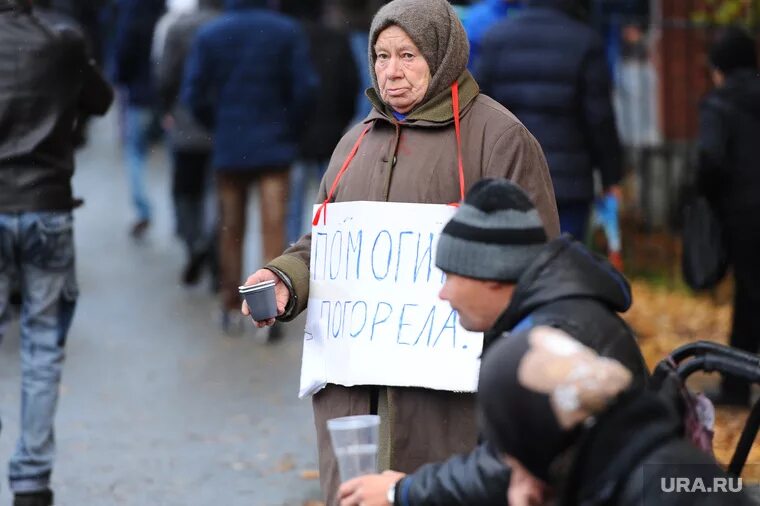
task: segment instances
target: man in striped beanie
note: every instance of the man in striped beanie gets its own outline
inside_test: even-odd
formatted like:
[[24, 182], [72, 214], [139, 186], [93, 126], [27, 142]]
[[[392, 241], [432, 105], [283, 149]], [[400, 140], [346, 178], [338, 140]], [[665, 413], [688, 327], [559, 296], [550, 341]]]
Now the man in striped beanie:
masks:
[[524, 191], [507, 180], [485, 179], [473, 185], [458, 211], [442, 231], [438, 244], [436, 266], [447, 274], [446, 282], [440, 294], [441, 299], [449, 301], [458, 312], [462, 326], [468, 330], [482, 332], [492, 328], [498, 317], [508, 305], [520, 276], [539, 254], [547, 242], [547, 236], [537, 211]]
[[[628, 309], [632, 301], [628, 282], [604, 258], [595, 256], [568, 235], [549, 241], [536, 209], [524, 191], [508, 180], [487, 179], [474, 184], [454, 216], [444, 228], [438, 242], [436, 265], [447, 274], [440, 296], [458, 312], [461, 325], [471, 331], [484, 332], [484, 356], [488, 355], [491, 343], [537, 326], [558, 327], [601, 356], [613, 359], [631, 371], [633, 389], [644, 388], [648, 372], [632, 331], [617, 314]], [[504, 504], [511, 475], [509, 468], [490, 444], [484, 443], [468, 455], [455, 456], [444, 462], [427, 464], [410, 475], [388, 471], [383, 474], [360, 477], [342, 485], [339, 492], [340, 506], [378, 505], [419, 506], [428, 504], [465, 505]]]

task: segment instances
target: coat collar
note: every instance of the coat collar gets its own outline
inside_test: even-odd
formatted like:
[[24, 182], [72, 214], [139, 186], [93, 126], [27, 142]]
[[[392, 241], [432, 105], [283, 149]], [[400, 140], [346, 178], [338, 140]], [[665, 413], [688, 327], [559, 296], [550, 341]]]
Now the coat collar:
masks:
[[[403, 124], [418, 127], [437, 127], [446, 126], [453, 123], [454, 119], [451, 93], [450, 88], [435, 96], [409, 114]], [[462, 115], [468, 110], [475, 98], [479, 95], [480, 91], [478, 84], [466, 69], [458, 78], [460, 98], [460, 106]], [[383, 120], [395, 124], [399, 123], [393, 115], [390, 107], [381, 100], [374, 88], [369, 88], [365, 93], [373, 106], [372, 110], [363, 123], [367, 123], [377, 120]]]

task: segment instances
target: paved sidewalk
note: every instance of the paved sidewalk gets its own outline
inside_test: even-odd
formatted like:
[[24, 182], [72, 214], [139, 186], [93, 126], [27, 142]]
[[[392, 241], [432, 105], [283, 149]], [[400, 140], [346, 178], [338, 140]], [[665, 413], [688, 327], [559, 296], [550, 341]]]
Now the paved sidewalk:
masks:
[[[112, 117], [93, 123], [91, 144], [80, 156], [74, 190], [87, 202], [76, 214], [78, 261], [81, 295], [69, 340], [57, 426], [58, 459], [53, 482], [58, 506], [187, 506], [300, 505], [319, 496], [318, 481], [302, 478], [302, 472], [316, 469], [316, 450], [310, 402], [297, 400], [303, 319], [286, 327], [287, 337], [272, 346], [259, 344], [252, 334], [236, 339], [222, 336], [216, 323], [216, 302], [207, 289], [208, 282], [188, 291], [177, 283], [184, 253], [173, 235], [169, 180], [170, 168], [161, 149], [152, 154], [149, 185], [157, 219], [144, 243], [135, 245], [126, 235], [132, 215]], [[0, 436], [0, 506], [10, 505], [11, 499], [7, 486], [7, 460], [18, 433], [19, 375], [17, 325], [12, 326], [0, 348], [0, 414], [3, 426]], [[258, 245], [248, 240], [247, 270], [258, 265]], [[253, 220], [249, 233], [259, 227]]]

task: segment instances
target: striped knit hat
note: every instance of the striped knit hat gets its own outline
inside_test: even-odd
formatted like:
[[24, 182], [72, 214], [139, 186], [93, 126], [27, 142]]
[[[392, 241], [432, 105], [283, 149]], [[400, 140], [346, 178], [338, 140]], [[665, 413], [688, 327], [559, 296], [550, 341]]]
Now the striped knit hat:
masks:
[[547, 241], [547, 236], [537, 211], [524, 191], [510, 181], [502, 179], [484, 179], [475, 184], [468, 192], [460, 208], [443, 229], [438, 243], [436, 262], [437, 267], [446, 272], [477, 279], [510, 282], [516, 282]]

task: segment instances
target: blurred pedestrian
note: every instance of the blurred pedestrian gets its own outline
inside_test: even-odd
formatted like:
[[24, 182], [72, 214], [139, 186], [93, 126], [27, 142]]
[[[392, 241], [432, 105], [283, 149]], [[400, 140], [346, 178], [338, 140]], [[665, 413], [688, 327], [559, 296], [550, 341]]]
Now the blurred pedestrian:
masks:
[[124, 87], [126, 106], [124, 112], [125, 127], [124, 138], [124, 147], [125, 161], [128, 173], [131, 196], [136, 213], [136, 219], [130, 230], [130, 234], [137, 239], [141, 238], [150, 226], [151, 218], [151, 208], [146, 190], [145, 173], [152, 126], [155, 119], [157, 100], [151, 61], [151, 51], [154, 28], [165, 9], [164, 0], [122, 0], [119, 9], [116, 31], [115, 50], [115, 77], [118, 84]]
[[[368, 48], [373, 86], [367, 93], [374, 109], [364, 122], [351, 129], [337, 145], [320, 188], [319, 203], [331, 198], [336, 202], [369, 201], [447, 204], [461, 200], [467, 189], [483, 177], [506, 177], [522, 187], [533, 199], [550, 238], [556, 236], [559, 228], [548, 169], [538, 143], [510, 112], [479, 92], [479, 87], [466, 68], [470, 49], [463, 26], [449, 3], [444, 0], [394, 0], [380, 9], [373, 20]], [[339, 482], [336, 462], [329, 443], [326, 420], [338, 416], [386, 411], [380, 433], [405, 435], [381, 442], [381, 467], [410, 472], [420, 464], [472, 449], [476, 441], [473, 395], [416, 388], [376, 386], [346, 387], [330, 384], [312, 397], [318, 434], [322, 487], [330, 505], [334, 505]], [[248, 278], [246, 285], [274, 279], [281, 321], [293, 320], [308, 303], [311, 236], [307, 235], [282, 255]], [[272, 325], [273, 319], [258, 325]], [[458, 427], [453, 433], [446, 427]]]
[[474, 71], [484, 91], [513, 112], [538, 139], [546, 155], [554, 187], [562, 230], [584, 241], [592, 204], [595, 197], [593, 172], [596, 168], [600, 172], [604, 195], [620, 198], [619, 185], [622, 173], [622, 157], [611, 101], [610, 77], [602, 38], [589, 27], [572, 16], [578, 7], [577, 0], [527, 0], [525, 9], [494, 26], [486, 35], [482, 47], [482, 56]]
[[521, 5], [521, 0], [479, 0], [470, 8], [464, 25], [470, 44], [470, 66], [475, 65], [480, 56], [481, 45], [484, 36], [493, 26], [513, 12], [517, 11]]
[[[358, 70], [354, 61], [347, 31], [335, 29], [325, 24], [321, 3], [316, 1], [304, 2], [300, 0], [294, 3], [288, 13], [300, 20], [309, 40], [310, 57], [320, 83], [319, 92], [314, 98], [300, 134], [299, 160], [291, 167], [287, 243], [295, 243], [304, 233], [304, 220], [307, 191], [312, 180], [321, 181], [334, 148], [348, 127], [354, 115], [355, 97], [359, 90]], [[313, 202], [312, 197], [308, 201], [309, 215]]]
[[[760, 129], [760, 77], [755, 41], [742, 29], [733, 27], [726, 29], [718, 35], [710, 49], [710, 62], [713, 68], [713, 78], [716, 88], [705, 97], [700, 109], [699, 154], [699, 185], [702, 192], [712, 204], [721, 222], [735, 281], [733, 324], [730, 339], [731, 346], [756, 354], [760, 345], [760, 265], [758, 258], [760, 242], [760, 172], [758, 168]], [[745, 383], [726, 376], [722, 386], [722, 393], [713, 399], [720, 404], [747, 405], [750, 400], [750, 387]]]
[[255, 182], [259, 187], [262, 233], [263, 257], [267, 262], [277, 256], [286, 243], [285, 230], [289, 183], [288, 172], [298, 153], [298, 141], [304, 127], [305, 113], [311, 105], [317, 82], [310, 62], [307, 36], [295, 20], [268, 9], [266, 0], [228, 0], [225, 15], [200, 29], [186, 64], [182, 97], [200, 122], [212, 130], [215, 142], [212, 162], [216, 175], [221, 217], [219, 246], [221, 279], [222, 328], [225, 332], [236, 333], [242, 330], [238, 287], [241, 282], [248, 188]]
[[325, 0], [325, 12], [326, 24], [334, 28], [348, 30], [350, 44], [356, 68], [359, 85], [355, 98], [354, 116], [348, 125], [354, 125], [364, 120], [371, 111], [372, 107], [366, 97], [365, 91], [373, 85], [369, 74], [366, 70], [369, 65], [369, 56], [367, 50], [369, 35], [369, 30], [372, 17], [377, 10], [384, 2], [380, 0]]
[[102, 67], [104, 53], [103, 48], [104, 46], [103, 33], [101, 29], [101, 18], [109, 0], [89, 0], [87, 1], [75, 0], [34, 0], [35, 10], [42, 4], [46, 4], [49, 9], [59, 14], [74, 20], [84, 36], [91, 54], [99, 66]]
[[[484, 355], [478, 389], [478, 399], [486, 440], [495, 447], [511, 472], [508, 494], [503, 499], [511, 506], [602, 504], [624, 506], [662, 505], [747, 506], [754, 503], [741, 491], [741, 480], [735, 476], [731, 482], [712, 456], [700, 450], [684, 437], [682, 420], [677, 411], [654, 392], [630, 388], [632, 375], [620, 361], [605, 357], [560, 330], [547, 327], [537, 327], [500, 340]], [[688, 492], [682, 492], [684, 481]]]
[[[566, 236], [548, 242], [536, 210], [525, 193], [505, 180], [484, 180], [475, 184], [452, 219], [444, 228], [438, 243], [436, 264], [447, 276], [439, 296], [456, 309], [463, 327], [472, 331], [485, 333], [484, 354], [494, 342], [511, 339], [511, 334], [542, 325], [557, 327], [573, 335], [601, 355], [620, 361], [631, 374], [636, 388], [643, 388], [647, 382], [648, 370], [633, 333], [618, 314], [631, 306], [631, 291], [624, 277], [603, 260], [596, 258], [579, 243]], [[460, 505], [503, 505], [511, 472], [491, 445], [481, 444], [473, 452], [423, 466], [408, 476], [397, 473], [364, 476], [341, 486], [341, 506], [356, 506], [361, 504], [419, 506], [431, 504]]]
[[52, 25], [35, 16], [29, 3], [15, 0], [0, 0], [0, 133], [0, 234], [0, 340], [10, 321], [9, 296], [13, 287], [21, 287], [20, 331], [21, 381], [21, 433], [9, 466], [10, 487], [14, 494], [14, 506], [48, 506], [53, 504], [53, 494], [49, 487], [55, 452], [53, 421], [57, 405], [66, 340], [78, 296], [72, 210], [76, 205], [70, 182], [74, 169], [74, 133], [76, 120], [84, 114], [103, 115], [113, 99], [112, 90], [88, 55], [85, 41], [80, 33], [63, 25]]
[[[181, 276], [182, 283], [190, 285], [197, 282], [205, 265], [212, 266], [212, 283], [215, 276], [215, 226], [210, 226], [207, 209], [207, 197], [213, 186], [209, 171], [213, 145], [211, 133], [197, 122], [189, 110], [179, 99], [180, 88], [186, 59], [195, 36], [200, 28], [218, 17], [220, 3], [214, 0], [186, 1], [170, 0], [167, 13], [158, 23], [154, 40], [154, 57], [157, 61], [156, 79], [162, 110], [164, 114], [164, 125], [168, 132], [173, 167], [172, 192], [177, 233], [184, 243], [186, 251], [186, 263]], [[159, 34], [159, 29], [165, 30], [165, 34]]]

